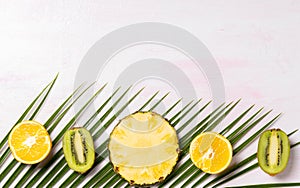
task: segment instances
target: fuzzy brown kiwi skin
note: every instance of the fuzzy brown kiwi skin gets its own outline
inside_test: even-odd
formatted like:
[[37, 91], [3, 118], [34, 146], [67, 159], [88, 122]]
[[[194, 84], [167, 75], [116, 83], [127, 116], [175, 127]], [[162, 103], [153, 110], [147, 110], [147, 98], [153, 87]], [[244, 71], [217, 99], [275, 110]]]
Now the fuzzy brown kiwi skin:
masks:
[[[109, 148], [110, 140], [107, 145], [108, 150], [109, 154], [109, 159], [113, 169], [115, 173], [119, 175], [119, 176], [125, 180], [132, 186], [140, 186], [145, 187], [158, 185], [158, 184], [163, 182], [174, 170], [177, 165], [181, 151], [179, 147], [177, 150], [177, 154], [178, 153], [175, 164], [170, 172], [165, 178], [161, 177], [158, 181], [150, 184], [138, 184], [131, 180], [128, 180], [121, 175], [118, 171], [119, 166], [114, 166], [114, 164], [112, 162]], [[147, 113], [151, 112], [153, 114], [161, 116], [164, 120], [166, 120], [169, 124], [174, 130], [176, 134], [177, 138], [178, 136], [176, 130], [171, 124], [169, 120], [168, 119], [163, 117], [159, 114], [155, 112], [151, 111], [135, 111], [135, 112], [131, 114], [124, 117], [125, 118], [120, 119], [116, 126], [114, 127], [110, 134], [110, 138], [109, 136], [110, 139], [112, 134], [116, 128], [120, 123], [123, 120], [134, 114], [139, 113]], [[178, 146], [179, 145], [179, 141], [177, 141]]]
[[[286, 167], [284, 168], [280, 171], [276, 173], [271, 173], [262, 168], [259, 163], [258, 163], [260, 167], [264, 172], [273, 177], [273, 176], [277, 176], [275, 175], [279, 174], [284, 171]], [[275, 129], [270, 129], [263, 132], [262, 134], [266, 133], [264, 132], [273, 131], [280, 131], [286, 134], [285, 132], [278, 128], [273, 128]], [[289, 147], [290, 145], [289, 138], [287, 141], [289, 142]], [[258, 157], [258, 151], [257, 153], [257, 159]]]

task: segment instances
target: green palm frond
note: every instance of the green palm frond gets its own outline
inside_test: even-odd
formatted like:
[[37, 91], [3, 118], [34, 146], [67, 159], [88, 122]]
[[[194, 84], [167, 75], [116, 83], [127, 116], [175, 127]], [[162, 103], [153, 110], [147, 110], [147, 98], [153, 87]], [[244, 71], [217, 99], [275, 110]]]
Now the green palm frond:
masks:
[[[44, 93], [45, 91], [46, 93], [44, 97], [43, 97], [41, 101], [38, 105], [37, 107], [31, 115], [32, 116], [28, 119], [32, 119], [36, 117], [35, 116], [39, 111], [41, 107], [44, 103], [54, 85], [57, 79], [58, 75], [54, 78], [54, 80], [49, 83], [38, 95], [31, 103], [20, 117], [15, 124], [15, 125], [24, 120], [27, 115], [28, 117], [31, 110], [32, 110], [34, 106]], [[6, 149], [2, 155], [1, 154], [0, 162], [1, 167], [6, 159], [10, 153], [9, 149], [7, 146]], [[2, 140], [0, 144], [1, 148], [1, 152], [5, 148], [3, 147], [7, 142], [9, 134], [13, 128], [13, 126], [10, 131], [7, 134]], [[0, 181], [2, 180], [1, 178]]]
[[[234, 179], [238, 177], [255, 169], [259, 167], [258, 163], [255, 163], [241, 171], [225, 179], [224, 179], [220, 182], [213, 186], [213, 187], [217, 187]], [[245, 160], [247, 160], [247, 163], [245, 163], [246, 161], [244, 161], [240, 162], [244, 164], [238, 164], [239, 167], [241, 167], [250, 162], [251, 160], [252, 162], [255, 158], [252, 156], [256, 156], [256, 152], [255, 154], [250, 156]], [[296, 142], [298, 143], [291, 145], [291, 149], [292, 149], [298, 145], [300, 144], [300, 142]], [[230, 172], [227, 174], [226, 175], [230, 174]], [[236, 170], [238, 169], [237, 167]]]
[[[257, 153], [255, 153], [251, 155], [242, 161], [237, 164], [233, 165], [230, 170], [218, 176], [203, 186], [204, 187], [206, 187], [215, 183], [232, 173], [246, 165], [255, 160], [256, 158]], [[287, 135], [289, 136], [289, 137], [294, 134], [294, 133], [298, 131], [299, 130], [295, 130]], [[293, 147], [294, 147], [298, 144], [294, 144]]]
[[[1, 180], [10, 172], [13, 167], [17, 164], [19, 165], [17, 169], [13, 172], [13, 174], [4, 185], [4, 187], [9, 187], [11, 184], [26, 166], [25, 164], [21, 164], [17, 162], [17, 161], [13, 159], [6, 169], [1, 173]], [[80, 110], [69, 122], [63, 129], [55, 138], [52, 142], [54, 146], [59, 140], [62, 136], [65, 131], [73, 125], [75, 121], [83, 112], [97, 95], [101, 94], [100, 93], [104, 88], [103, 86], [99, 91], [95, 93], [95, 94]], [[74, 101], [74, 102], [67, 106], [65, 110], [58, 116], [51, 126], [49, 125], [44, 126], [47, 127], [50, 134], [52, 131], [71, 108], [74, 103], [93, 85], [91, 85], [85, 89]], [[50, 117], [47, 121], [47, 122], [51, 123], [59, 112], [59, 111], [63, 109], [62, 104]], [[28, 173], [24, 175], [23, 178], [24, 179], [31, 173], [33, 173], [33, 169], [38, 165], [32, 165], [28, 171], [29, 173]], [[65, 100], [63, 104], [65, 104], [72, 98], [79, 88], [78, 88]], [[20, 182], [24, 182], [22, 180], [18, 183], [21, 185]], [[41, 101], [43, 102], [45, 98]]]
[[[49, 186], [52, 186], [57, 183], [63, 175], [70, 170], [64, 161], [64, 165], [57, 175], [54, 177], [53, 178], [54, 174], [52, 170], [51, 173], [47, 174], [45, 179], [43, 179], [38, 186], [38, 187], [42, 187], [49, 183]], [[96, 133], [92, 132], [93, 138], [96, 139], [102, 135], [105, 130], [110, 124], [117, 116], [119, 114], [140, 94], [143, 89], [142, 89], [136, 93], [122, 108], [115, 114], [114, 114], [112, 118], [108, 120], [108, 122], [101, 127]], [[98, 153], [99, 153], [106, 149], [106, 144], [105, 142], [97, 148], [95, 149], [97, 154]], [[129, 90], [131, 88], [128, 88], [121, 96], [112, 106], [112, 107], [117, 105]], [[108, 114], [106, 112], [105, 117], [101, 118], [100, 119], [99, 123], [101, 123]], [[56, 168], [54, 172], [56, 172], [60, 169]], [[97, 122], [94, 126], [98, 126]], [[52, 177], [53, 179], [54, 180], [50, 181]], [[55, 168], [58, 167], [56, 164]], [[97, 158], [96, 161], [98, 160]]]
[[[102, 185], [102, 184], [107, 182], [107, 179], [104, 177], [112, 177], [110, 183], [113, 182], [120, 180], [120, 176], [114, 173], [112, 168], [107, 169], [110, 165], [111, 164], [107, 163], [104, 168], [99, 171], [93, 178], [84, 185], [86, 187]], [[196, 106], [195, 104], [198, 104], [200, 100], [189, 108], [187, 110], [187, 107], [192, 103], [188, 103], [181, 111], [184, 112], [177, 120], [173, 117], [178, 116], [178, 113], [170, 119], [174, 119], [171, 122], [173, 126], [176, 126], [178, 119], [181, 119]], [[198, 111], [203, 111], [208, 105], [210, 102], [203, 107]], [[72, 186], [77, 186], [80, 182], [77, 181], [72, 184]], [[196, 116], [192, 117], [186, 122], [191, 122], [195, 117]], [[149, 109], [153, 109], [156, 107], [152, 107]], [[187, 124], [189, 123], [185, 123], [185, 127]], [[172, 123], [173, 122], [175, 123]]]
[[[35, 186], [40, 187], [74, 187], [78, 186], [91, 187], [129, 187], [128, 183], [115, 173], [107, 159], [108, 155], [107, 144], [109, 139], [106, 139], [99, 144], [95, 145], [96, 157], [95, 164], [95, 168], [84, 174], [80, 174], [70, 170], [63, 156], [63, 152], [59, 143], [65, 131], [76, 124], [77, 121], [89, 106], [104, 89], [106, 85], [102, 86], [91, 98], [87, 100], [80, 110], [67, 121], [66, 125], [62, 126], [61, 122], [66, 116], [70, 110], [94, 84], [91, 84], [83, 89], [83, 85], [74, 90], [57, 108], [44, 124], [50, 134], [56, 129], [59, 129], [53, 140], [53, 146], [57, 151], [47, 160], [41, 164], [28, 166], [20, 163], [13, 159], [9, 160], [10, 151], [7, 145], [7, 141], [9, 133], [3, 138], [0, 144], [0, 149], [1, 153], [0, 164], [5, 167], [1, 171], [0, 180], [4, 187], [31, 187]], [[175, 111], [182, 100], [178, 99], [165, 112], [161, 112], [163, 117], [167, 118], [177, 131], [179, 138], [180, 147], [182, 150], [179, 156], [179, 161], [173, 172], [157, 187], [166, 187], [185, 186], [198, 187], [219, 186], [232, 180], [257, 168], [258, 164], [253, 162], [256, 158], [256, 152], [238, 163], [233, 165], [223, 173], [214, 177], [204, 173], [193, 165], [188, 155], [189, 147], [190, 142], [200, 133], [214, 130], [227, 116], [231, 115], [238, 105], [240, 100], [226, 104], [222, 104], [203, 117], [203, 112], [208, 110], [211, 101], [202, 104], [202, 100], [192, 101], [188, 103], [179, 110]], [[254, 104], [244, 111], [239, 113], [229, 124], [222, 129], [219, 133], [226, 136], [232, 144], [234, 149], [233, 154], [235, 155], [248, 147], [260, 134], [274, 123], [279, 118], [280, 114], [274, 117], [270, 117], [271, 110], [262, 114], [263, 108], [254, 111]], [[131, 86], [123, 91], [119, 87], [109, 96], [105, 98], [94, 114], [89, 117], [82, 126], [88, 129], [95, 140], [103, 136], [107, 128], [114, 125], [119, 116], [128, 106], [134, 102], [143, 91], [143, 88], [136, 92], [132, 97], [122, 104], [122, 100], [131, 89]], [[36, 119], [38, 114], [48, 97], [57, 79], [57, 75], [37, 96], [30, 104], [17, 121], [16, 124], [26, 119]], [[150, 105], [158, 96], [160, 92], [156, 92], [144, 103], [135, 110], [140, 111], [150, 111], [154, 110], [167, 98], [169, 93], [162, 95], [154, 104]], [[242, 186], [243, 187], [267, 187], [290, 186], [300, 186], [298, 182], [291, 183], [283, 183], [252, 185]], [[256, 127], [254, 133], [247, 137], [248, 133]], [[212, 179], [204, 185], [201, 184], [210, 177]], [[292, 149], [300, 144], [298, 141], [296, 144], [291, 145]], [[268, 119], [267, 123], [262, 124], [262, 120]], [[290, 136], [298, 130], [296, 130], [287, 135]], [[201, 119], [196, 124], [197, 117]], [[246, 140], [241, 142], [242, 137]]]
[[[183, 185], [187, 185], [196, 179], [199, 175], [203, 173], [202, 171], [195, 167], [191, 161], [191, 160], [188, 159], [185, 163], [187, 163], [185, 168], [182, 169], [183, 172], [184, 170], [184, 174], [177, 179], [175, 181], [171, 186], [174, 186], [184, 181]], [[236, 129], [234, 132], [228, 136], [228, 138], [231, 142], [232, 141], [231, 136], [232, 138], [233, 134], [234, 133], [238, 131], [237, 130], [241, 130], [262, 110], [258, 110], [258, 111], [243, 123], [243, 124], [236, 128]], [[229, 132], [228, 128], [231, 128], [238, 123], [238, 120], [241, 120], [242, 117], [240, 116], [245, 116], [250, 110], [252, 107], [252, 106], [243, 113], [236, 119], [231, 123], [223, 130], [220, 132], [221, 134], [227, 131], [228, 130]], [[206, 174], [200, 178], [196, 184], [198, 184], [208, 177], [209, 177], [209, 174]], [[254, 123], [253, 123], [248, 126], [251, 127], [256, 124]], [[260, 118], [261, 119], [267, 115], [266, 113], [265, 115]]]
[[[51, 83], [49, 83], [38, 95], [33, 101], [27, 108], [23, 114], [21, 116], [15, 125], [25, 119], [25, 117], [29, 116], [29, 113], [32, 109], [35, 104], [40, 98], [44, 92], [46, 92], [44, 96], [39, 103], [33, 112], [30, 116], [29, 120], [30, 120], [34, 119], [37, 114], [46, 100], [57, 79], [58, 74]], [[18, 164], [19, 166], [19, 172], [23, 164], [18, 163], [17, 161], [13, 159], [1, 174], [0, 177], [0, 179], [1, 183], [6, 176], [12, 169], [14, 166]], [[7, 145], [6, 148], [4, 152], [5, 153], [1, 155], [1, 160], [0, 158], [1, 163], [1, 167], [9, 155], [11, 153]], [[4, 138], [1, 143], [7, 143], [8, 136], [10, 132], [13, 129], [11, 129], [7, 135]], [[16, 176], [14, 174], [9, 178], [8, 183], [9, 183], [14, 180], [14, 176]], [[3, 145], [1, 148], [1, 152], [5, 148]]]
[[[71, 108], [74, 104], [75, 102], [79, 100], [79, 98], [94, 84], [92, 84], [89, 86], [80, 93], [74, 100], [71, 104], [67, 105], [67, 104], [77, 93], [82, 86], [80, 86], [67, 98], [51, 116], [46, 122], [45, 125], [46, 128], [49, 127], [48, 129], [49, 134], [50, 133], [56, 128], [59, 123]], [[37, 165], [31, 165], [27, 172], [25, 173], [18, 183], [17, 186], [23, 185], [23, 184], [28, 178], [34, 172]], [[13, 180], [17, 177], [26, 166], [27, 165], [21, 164], [17, 169], [5, 184], [6, 185], [10, 185]], [[53, 141], [53, 144], [56, 144], [57, 140], [57, 139]], [[52, 123], [51, 126], [47, 126], [51, 123]], [[104, 88], [103, 86], [102, 90]], [[52, 121], [53, 121], [54, 121], [53, 124]], [[62, 112], [60, 111], [63, 110]]]
[[[59, 107], [50, 117], [46, 122], [44, 125], [46, 129], [47, 127], [50, 134], [57, 125], [65, 114], [70, 109], [71, 105], [58, 117], [56, 116], [58, 116], [61, 111], [70, 100], [76, 93], [79, 89], [80, 87], [74, 91]], [[13, 174], [8, 180], [6, 183], [6, 185], [10, 185], [13, 180], [17, 177], [26, 166], [25, 164], [20, 164]], [[9, 164], [13, 167], [13, 166], [18, 162], [14, 160]], [[37, 165], [32, 165], [28, 171], [32, 171]], [[30, 174], [27, 174], [23, 176], [23, 179], [27, 179], [25, 178]], [[18, 183], [21, 185], [20, 183], [24, 182], [22, 180]], [[10, 167], [6, 169], [9, 170], [12, 168]], [[56, 119], [56, 122], [52, 123], [55, 119]], [[4, 174], [7, 172], [5, 171], [2, 173]], [[57, 117], [57, 120], [56, 118]]]
[[300, 186], [300, 182], [296, 182], [298, 183], [273, 183], [265, 184], [249, 185], [238, 186], [226, 187], [227, 188], [264, 188], [279, 187], [293, 187], [297, 186], [298, 187]]

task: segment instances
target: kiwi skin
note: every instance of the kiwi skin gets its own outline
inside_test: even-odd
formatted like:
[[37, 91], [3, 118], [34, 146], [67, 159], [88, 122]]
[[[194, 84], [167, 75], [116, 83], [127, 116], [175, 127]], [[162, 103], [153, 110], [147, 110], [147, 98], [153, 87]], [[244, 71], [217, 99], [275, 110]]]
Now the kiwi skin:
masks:
[[[272, 176], [274, 176], [284, 171], [288, 163], [290, 152], [290, 143], [288, 137], [285, 132], [279, 129], [272, 129], [266, 131], [261, 134], [258, 145], [258, 149], [257, 153], [258, 163], [261, 169], [268, 174]], [[273, 157], [272, 162], [270, 159]]]

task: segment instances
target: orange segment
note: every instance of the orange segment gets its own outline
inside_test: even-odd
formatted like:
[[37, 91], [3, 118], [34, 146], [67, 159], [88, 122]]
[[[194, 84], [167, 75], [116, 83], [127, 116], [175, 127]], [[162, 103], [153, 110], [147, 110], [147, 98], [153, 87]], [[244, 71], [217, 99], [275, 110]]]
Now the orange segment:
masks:
[[50, 137], [47, 131], [42, 124], [35, 121], [23, 121], [15, 126], [11, 132], [9, 136], [9, 146], [14, 158], [20, 162], [27, 164], [34, 164], [40, 162], [47, 157], [51, 150], [52, 144]]
[[230, 143], [226, 138], [219, 134], [214, 132], [206, 132], [199, 135], [191, 142], [190, 147], [190, 157], [193, 163], [199, 168], [203, 171], [207, 173], [214, 174], [220, 173], [228, 167], [232, 159], [232, 147]]

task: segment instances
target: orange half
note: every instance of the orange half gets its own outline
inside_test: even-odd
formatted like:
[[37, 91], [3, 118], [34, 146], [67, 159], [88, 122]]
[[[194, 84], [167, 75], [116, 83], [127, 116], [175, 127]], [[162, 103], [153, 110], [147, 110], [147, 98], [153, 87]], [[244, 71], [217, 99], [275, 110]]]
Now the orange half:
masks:
[[232, 159], [232, 147], [230, 142], [223, 136], [217, 133], [213, 132], [206, 132], [199, 135], [191, 142], [190, 147], [190, 157], [193, 163], [199, 168], [206, 173], [212, 174], [216, 174], [221, 172], [225, 170], [229, 165]]
[[26, 164], [35, 164], [40, 162], [46, 158], [51, 151], [52, 143], [51, 139], [47, 131], [42, 124], [35, 121], [23, 121], [15, 126], [11, 132], [8, 139], [9, 146], [12, 153], [15, 159], [20, 162]]

